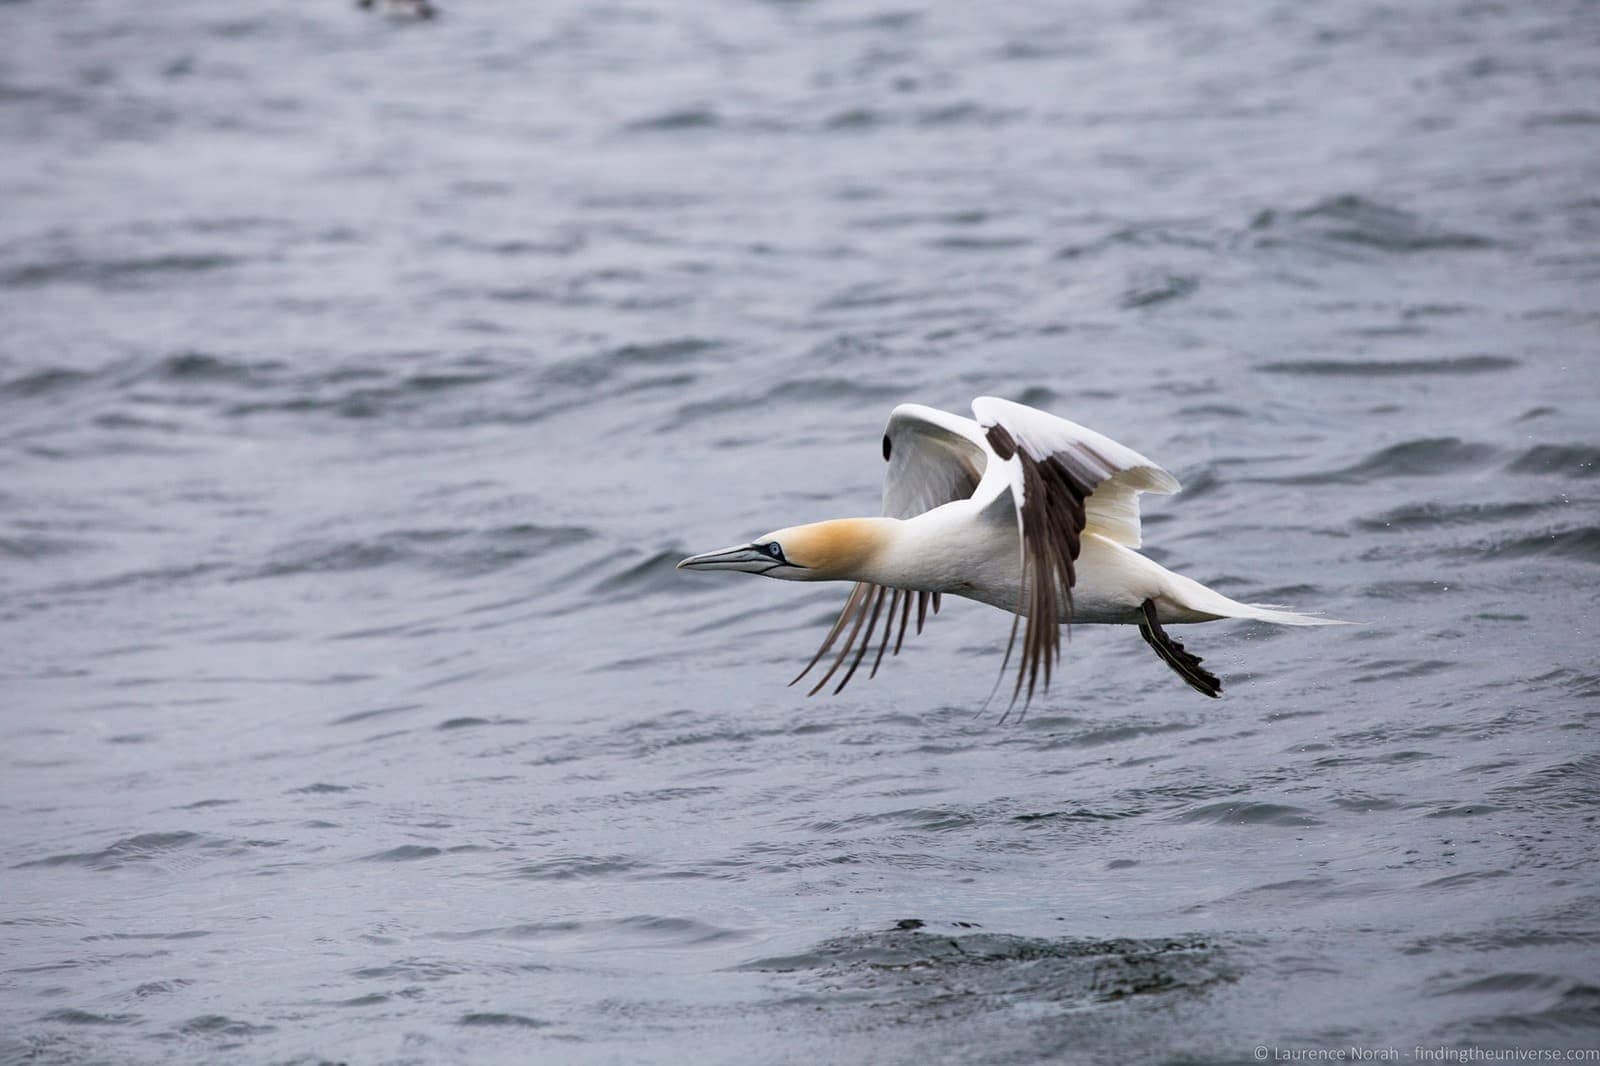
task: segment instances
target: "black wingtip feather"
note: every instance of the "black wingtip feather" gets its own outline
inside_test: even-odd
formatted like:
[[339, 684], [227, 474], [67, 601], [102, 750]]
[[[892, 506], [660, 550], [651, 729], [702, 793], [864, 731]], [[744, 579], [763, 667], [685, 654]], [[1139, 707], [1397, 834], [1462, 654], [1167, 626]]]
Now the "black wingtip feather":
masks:
[[[849, 661], [849, 666], [833, 691], [836, 695], [849, 683], [864, 660], [875, 638], [880, 642], [868, 676], [875, 677], [888, 651], [892, 636], [894, 654], [899, 655], [911, 617], [912, 591], [860, 582], [855, 585], [843, 608], [819, 647], [806, 666], [789, 684], [793, 686], [804, 679], [837, 644], [837, 652], [828, 668], [806, 694], [811, 697], [817, 695]], [[917, 592], [919, 633], [926, 615], [926, 608], [932, 596], [926, 592]], [[894, 633], [896, 612], [900, 615], [898, 634]], [[880, 618], [883, 624], [883, 632], [878, 636]]]
[[[1036, 693], [1049, 687], [1060, 654], [1062, 626], [1070, 626], [1076, 561], [1081, 547], [1081, 535], [1086, 522], [1086, 501], [1097, 483], [1110, 474], [1110, 466], [1095, 456], [1080, 457], [1046, 456], [1041, 459], [1022, 446], [1004, 426], [996, 425], [987, 428], [987, 441], [1002, 461], [1017, 457], [1022, 478], [1020, 515], [1023, 562], [1019, 614], [1026, 610], [1027, 622], [1011, 703], [1022, 697], [1025, 711]], [[1014, 624], [1007, 660], [1017, 632]]]

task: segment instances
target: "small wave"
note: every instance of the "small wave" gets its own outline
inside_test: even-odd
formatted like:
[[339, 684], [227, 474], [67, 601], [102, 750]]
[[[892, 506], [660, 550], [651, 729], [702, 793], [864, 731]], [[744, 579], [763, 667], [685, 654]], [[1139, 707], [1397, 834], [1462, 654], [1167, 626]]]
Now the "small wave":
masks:
[[1149, 249], [1184, 252], [1205, 252], [1215, 250], [1219, 245], [1214, 233], [1197, 227], [1190, 228], [1161, 223], [1136, 223], [1129, 225], [1122, 225], [1094, 239], [1064, 246], [1054, 254], [1057, 259], [1070, 260], [1122, 249]]
[[113, 933], [93, 934], [83, 938], [85, 942], [110, 941], [142, 941], [147, 940], [178, 941], [202, 938], [213, 935], [210, 930], [192, 929], [166, 933]]
[[1083, 808], [1073, 810], [1022, 814], [1013, 816], [1013, 820], [1025, 823], [1033, 823], [1051, 821], [1080, 822], [1097, 822], [1119, 820], [1138, 816], [1145, 812], [1136, 809], [1108, 811], [1095, 811]]
[[1444, 229], [1412, 213], [1353, 195], [1343, 195], [1319, 201], [1311, 207], [1284, 213], [1268, 210], [1257, 215], [1250, 227], [1261, 245], [1269, 247], [1288, 241], [1337, 248], [1367, 249], [1385, 253], [1412, 254], [1439, 251], [1470, 251], [1494, 247], [1497, 243], [1481, 235]]
[[46, 591], [57, 596], [142, 587], [154, 589], [163, 589], [193, 578], [209, 575], [220, 569], [219, 563], [195, 563], [175, 565], [148, 570], [137, 570], [79, 582], [69, 582], [49, 587]]
[[1554, 126], [1559, 127], [1600, 125], [1600, 111], [1590, 110], [1564, 110], [1562, 111], [1544, 112], [1528, 115], [1524, 121], [1524, 125], [1529, 128], [1537, 128], [1545, 126]]
[[[92, 424], [96, 427], [109, 430], [152, 431], [168, 434], [173, 434], [181, 430], [181, 423], [173, 420], [152, 418], [121, 411], [109, 411], [93, 417]], [[150, 445], [145, 445], [145, 451], [153, 450]]]
[[[880, 404], [901, 397], [903, 386], [842, 376], [787, 380], [759, 394], [733, 393], [709, 400], [691, 402], [681, 405], [660, 429], [665, 432], [721, 416], [739, 415], [747, 417], [757, 411], [770, 418], [781, 411], [793, 408], [814, 409], [819, 405]], [[826, 353], [819, 353], [819, 357], [827, 358]]]
[[625, 856], [561, 856], [538, 862], [521, 864], [507, 871], [510, 876], [540, 881], [562, 881], [600, 877], [633, 872], [642, 868], [643, 864]]
[[273, 376], [285, 370], [285, 364], [274, 361], [252, 361], [232, 358], [199, 351], [188, 351], [171, 355], [159, 361], [154, 368], [153, 375], [170, 381], [223, 382], [246, 384], [264, 384]]
[[1423, 660], [1383, 659], [1365, 662], [1357, 675], [1351, 679], [1352, 683], [1365, 683], [1397, 681], [1427, 676], [1459, 667], [1460, 663], [1450, 660], [1429, 659]]
[[371, 993], [340, 1000], [329, 1001], [329, 1005], [347, 1008], [356, 1008], [381, 1005], [392, 1001], [394, 997], [384, 993]]
[[78, 283], [109, 288], [132, 288], [147, 284], [170, 284], [172, 275], [192, 274], [226, 269], [244, 261], [241, 257], [217, 253], [172, 253], [158, 256], [102, 259], [71, 257], [25, 265], [0, 272], [0, 287], [26, 288], [62, 283]]
[[1570, 979], [1558, 975], [1523, 972], [1503, 972], [1467, 980], [1443, 982], [1432, 994], [1437, 995], [1473, 995], [1531, 991], [1546, 991], [1570, 987], [1572, 983]]
[[898, 305], [932, 302], [938, 296], [934, 290], [926, 288], [910, 288], [899, 282], [888, 280], [875, 283], [850, 285], [817, 302], [815, 308], [819, 313], [865, 311], [877, 312], [888, 310]]
[[1453, 437], [1412, 440], [1384, 448], [1341, 473], [1345, 476], [1360, 479], [1407, 476], [1428, 476], [1481, 466], [1493, 455], [1494, 449], [1486, 445], [1463, 441]]
[[1302, 808], [1284, 805], [1256, 802], [1230, 801], [1207, 804], [1182, 812], [1172, 817], [1173, 821], [1189, 824], [1234, 825], [1264, 825], [1290, 827], [1309, 827], [1322, 824], [1319, 820]]
[[141, 999], [153, 996], [170, 994], [190, 986], [193, 982], [187, 979], [175, 978], [174, 979], [160, 980], [142, 983], [133, 989], [134, 996]]
[[1517, 360], [1507, 357], [1487, 355], [1464, 356], [1409, 360], [1300, 360], [1280, 361], [1258, 365], [1255, 369], [1261, 372], [1302, 376], [1363, 377], [1380, 377], [1422, 375], [1465, 375], [1495, 372], [1512, 369], [1520, 365]]
[[1477, 817], [1498, 812], [1501, 808], [1490, 804], [1478, 803], [1476, 804], [1453, 804], [1437, 808], [1427, 813], [1424, 817], [1432, 819], [1448, 819]]
[[[1580, 1039], [1591, 1036], [1600, 1017], [1600, 987], [1561, 975], [1551, 985], [1537, 989], [1545, 994], [1534, 1009], [1507, 1012], [1489, 1018], [1470, 1021], [1463, 1027], [1466, 1034], [1494, 1034], [1500, 1039], [1524, 1043], [1557, 1034]], [[1523, 997], [1534, 989], [1518, 989], [1517, 993]]]
[[453, 528], [396, 530], [368, 540], [339, 542], [315, 541], [296, 545], [280, 553], [279, 558], [236, 579], [250, 580], [325, 573], [358, 571], [396, 565], [415, 565], [454, 576], [479, 576], [499, 571], [540, 555], [590, 540], [593, 531], [577, 526], [543, 526], [525, 523], [484, 530]]
[[1489, 795], [1524, 806], [1530, 799], [1537, 802], [1539, 809], [1549, 811], [1560, 809], [1591, 810], [1600, 805], [1600, 755], [1585, 754], [1537, 769], [1516, 782], [1497, 787]]
[[614, 367], [679, 365], [691, 361], [695, 357], [724, 346], [720, 341], [697, 337], [682, 337], [653, 342], [632, 343], [609, 349], [596, 358]]
[[978, 125], [992, 129], [1023, 116], [1025, 112], [1018, 109], [997, 108], [974, 101], [957, 101], [919, 110], [913, 119], [917, 125], [927, 127]]
[[923, 24], [926, 18], [922, 12], [910, 10], [889, 10], [878, 12], [869, 12], [825, 18], [818, 23], [819, 28], [829, 32], [857, 33], [872, 32], [894, 35], [915, 29]]
[[457, 1020], [457, 1024], [469, 1027], [547, 1028], [552, 1024], [519, 1014], [496, 1012], [471, 1012], [463, 1015]]
[[0, 397], [32, 398], [66, 390], [91, 379], [95, 376], [86, 372], [64, 367], [51, 367], [27, 373], [0, 383]]
[[946, 250], [964, 252], [1009, 251], [1030, 246], [1034, 243], [1033, 238], [1019, 235], [956, 235], [935, 238], [926, 243], [931, 247]]
[[1264, 480], [1285, 484], [1318, 484], [1344, 482], [1362, 482], [1393, 477], [1424, 477], [1484, 467], [1494, 454], [1495, 449], [1487, 445], [1464, 441], [1454, 436], [1411, 440], [1382, 448], [1352, 465], [1338, 469]]
[[524, 940], [566, 936], [581, 931], [584, 925], [576, 921], [559, 921], [542, 923], [522, 923], [510, 926], [477, 929], [455, 932], [442, 932], [430, 934], [433, 939], [451, 941], [493, 940], [497, 939]]
[[380, 862], [402, 862], [437, 857], [445, 854], [444, 850], [437, 847], [418, 845], [404, 845], [364, 856], [361, 861]]
[[688, 553], [678, 550], [665, 550], [650, 555], [618, 572], [601, 579], [592, 586], [591, 591], [612, 600], [619, 598], [649, 595], [669, 591], [682, 594], [692, 587], [682, 580], [684, 575], [676, 570], [677, 563]]
[[41, 1017], [41, 1021], [78, 1026], [112, 1026], [133, 1024], [143, 1020], [137, 1015], [128, 1013], [104, 1014], [71, 1008], [53, 1011]]
[[1450, 504], [1434, 501], [1404, 505], [1373, 517], [1355, 520], [1357, 527], [1369, 531], [1424, 529], [1462, 525], [1477, 525], [1525, 519], [1547, 510], [1550, 505], [1524, 502], [1515, 502], [1488, 504], [1472, 503]]
[[633, 937], [643, 937], [649, 940], [677, 945], [704, 945], [744, 939], [746, 935], [743, 931], [722, 927], [690, 918], [644, 914], [640, 914], [595, 924], [596, 928]]
[[959, 101], [923, 108], [893, 108], [862, 106], [849, 107], [829, 113], [813, 126], [823, 132], [856, 132], [908, 126], [926, 128], [957, 127], [976, 124], [995, 127], [1013, 122], [1025, 113], [1021, 110], [990, 107], [974, 101]]
[[1600, 527], [1586, 526], [1510, 538], [1457, 551], [1461, 554], [1491, 559], [1523, 559], [1543, 557], [1569, 558], [1591, 563], [1600, 563]]
[[[770, 604], [742, 608], [729, 613], [719, 615], [705, 622], [689, 627], [683, 631], [687, 635], [727, 632], [737, 625], [769, 618], [776, 624], [762, 627], [757, 631], [766, 632], [787, 632], [792, 627], [780, 623], [793, 622], [798, 607], [792, 602], [776, 602]], [[828, 603], [827, 612], [815, 621], [824, 625], [830, 624], [837, 613], [837, 604], [832, 602], [836, 597], [830, 592], [815, 599]], [[803, 624], [808, 628], [814, 624], [809, 617]]]
[[[1406, 954], [1425, 954], [1433, 952], [1456, 952], [1489, 953], [1541, 947], [1600, 947], [1600, 930], [1581, 927], [1569, 927], [1556, 922], [1537, 928], [1525, 925], [1499, 926], [1465, 932], [1457, 932], [1419, 937], [1405, 947]], [[1582, 919], [1587, 920], [1591, 915], [1585, 914]]]
[[113, 869], [124, 865], [155, 862], [171, 853], [209, 843], [214, 846], [221, 842], [187, 830], [174, 832], [141, 834], [119, 840], [99, 851], [60, 854], [16, 864], [14, 869], [77, 865], [99, 870]]
[[983, 225], [998, 218], [995, 212], [981, 209], [961, 209], [950, 211], [916, 211], [892, 210], [879, 214], [866, 215], [853, 220], [853, 225], [858, 228], [875, 230], [879, 229], [892, 230], [927, 227], [941, 228], [952, 227], [974, 227]]
[[748, 934], [741, 930], [722, 927], [690, 918], [647, 914], [639, 914], [620, 918], [588, 921], [566, 921], [539, 923], [524, 923], [510, 926], [431, 934], [434, 939], [450, 941], [501, 940], [529, 940], [554, 941], [582, 946], [588, 949], [619, 949], [637, 950], [641, 945], [669, 948], [710, 946], [746, 939]]
[[1473, 871], [1465, 873], [1450, 875], [1429, 880], [1416, 887], [1422, 890], [1452, 889], [1476, 887], [1487, 881], [1499, 880], [1513, 875], [1509, 870], [1491, 870]]
[[[1112, 725], [1084, 730], [1063, 736], [1051, 736], [1039, 745], [1039, 750], [1046, 750], [1089, 748], [1118, 743], [1143, 737], [1193, 730], [1195, 726], [1190, 723], [1169, 723]], [[1038, 728], [1054, 729], [1056, 727], [1044, 725], [1042, 721]], [[1028, 724], [1024, 719], [1025, 728], [1037, 728]]]
[[723, 346], [723, 342], [697, 337], [679, 337], [659, 341], [634, 343], [606, 349], [598, 353], [553, 363], [538, 372], [537, 381], [545, 390], [564, 390], [589, 394], [609, 383], [609, 391], [613, 395], [666, 385], [689, 384], [698, 379], [691, 373], [639, 377], [639, 373], [691, 366], [702, 356]]
[[1117, 300], [1119, 306], [1125, 309], [1143, 308], [1183, 298], [1193, 293], [1199, 286], [1199, 279], [1192, 275], [1174, 273], [1162, 270], [1150, 270], [1135, 274]]
[[406, 554], [398, 545], [379, 542], [356, 542], [319, 546], [300, 546], [285, 559], [262, 567], [250, 576], [260, 578], [267, 578], [309, 573], [341, 572], [380, 567], [403, 558]]
[[980, 820], [971, 812], [946, 808], [908, 808], [855, 815], [849, 818], [814, 821], [804, 823], [804, 828], [813, 832], [836, 835], [867, 826], [883, 825], [911, 827], [921, 831], [936, 832], [973, 829], [980, 826]]
[[822, 129], [827, 130], [845, 130], [849, 131], [873, 129], [881, 126], [889, 122], [889, 117], [882, 111], [866, 107], [855, 107], [845, 109], [831, 114], [822, 121]]
[[189, 1035], [244, 1037], [268, 1033], [274, 1031], [276, 1027], [269, 1025], [259, 1025], [217, 1014], [208, 1014], [192, 1018], [182, 1024], [179, 1031]]
[[1557, 474], [1572, 478], [1584, 479], [1600, 476], [1600, 447], [1588, 445], [1537, 445], [1514, 458], [1507, 466], [1508, 470], [1521, 473]]
[[409, 982], [432, 982], [454, 977], [470, 971], [467, 964], [450, 962], [433, 958], [410, 957], [385, 965], [363, 967], [349, 972], [351, 977], [368, 980], [397, 980]]
[[425, 704], [412, 703], [385, 706], [349, 713], [334, 719], [330, 724], [337, 725], [351, 724], [376, 718], [392, 715], [422, 708]]
[[723, 124], [723, 118], [714, 108], [707, 106], [692, 106], [668, 111], [627, 122], [623, 128], [629, 132], [676, 132], [713, 129]]
[[1230, 893], [1218, 899], [1184, 908], [1187, 913], [1203, 914], [1220, 904], [1239, 905], [1254, 911], [1273, 909], [1295, 911], [1330, 903], [1347, 906], [1347, 901], [1383, 894], [1387, 889], [1375, 883], [1342, 881], [1331, 877], [1311, 876], [1253, 886]]
[[1021, 37], [1009, 40], [994, 51], [996, 58], [1006, 61], [1027, 61], [1081, 58], [1094, 52], [1094, 48], [1075, 34], [1071, 34], [1059, 39]]
[[[423, 414], [439, 410], [448, 396], [500, 381], [525, 369], [520, 353], [476, 350], [448, 358], [426, 351], [374, 352], [346, 364], [310, 372], [291, 373], [285, 365], [270, 361], [247, 361], [199, 353], [175, 357], [157, 366], [151, 380], [183, 389], [172, 401], [185, 405], [228, 400], [219, 412], [230, 419], [277, 415], [326, 415], [354, 419]], [[224, 386], [247, 393], [228, 397], [219, 390], [197, 396], [194, 392], [202, 386]], [[446, 420], [463, 418], [460, 410], [451, 409], [443, 416]]]
[[45, 536], [38, 534], [20, 534], [11, 536], [0, 535], [0, 555], [9, 555], [26, 559], [39, 559], [76, 553], [92, 547], [91, 543], [77, 539]]

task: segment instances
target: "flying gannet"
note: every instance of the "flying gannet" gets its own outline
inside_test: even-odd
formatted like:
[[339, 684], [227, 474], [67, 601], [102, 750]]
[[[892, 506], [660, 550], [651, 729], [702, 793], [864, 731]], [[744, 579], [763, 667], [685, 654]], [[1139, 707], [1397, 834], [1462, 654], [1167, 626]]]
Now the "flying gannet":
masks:
[[1179, 492], [1179, 481], [1143, 455], [1088, 428], [1024, 405], [984, 396], [971, 405], [977, 421], [917, 404], [902, 404], [892, 411], [881, 445], [887, 465], [880, 517], [838, 519], [779, 529], [752, 542], [685, 558], [679, 569], [740, 571], [791, 581], [854, 581], [855, 587], [814, 657], [792, 684], [802, 679], [844, 637], [835, 659], [810, 692], [817, 693], [850, 660], [834, 692], [842, 691], [866, 656], [882, 619], [884, 628], [869, 675], [875, 677], [898, 621], [893, 652], [901, 651], [915, 597], [917, 633], [944, 593], [974, 599], [1014, 614], [1002, 675], [1011, 660], [1021, 619], [1027, 618], [1013, 698], [1049, 684], [1059, 653], [1063, 624], [1136, 624], [1144, 640], [1188, 685], [1209, 697], [1220, 697], [1222, 684], [1162, 626], [1239, 618], [1301, 627], [1336, 622], [1269, 605], [1239, 603], [1142, 555], [1139, 494]]

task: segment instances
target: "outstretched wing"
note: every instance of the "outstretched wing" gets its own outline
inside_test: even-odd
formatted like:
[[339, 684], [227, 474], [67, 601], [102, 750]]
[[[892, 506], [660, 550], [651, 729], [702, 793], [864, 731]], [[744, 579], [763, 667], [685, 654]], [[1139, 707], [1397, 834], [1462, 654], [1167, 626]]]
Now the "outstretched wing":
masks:
[[[921, 405], [905, 404], [893, 409], [881, 444], [887, 467], [883, 491], [883, 515], [904, 519], [971, 495], [983, 477], [989, 454], [983, 443], [983, 430], [973, 420]], [[931, 604], [934, 614], [940, 609], [939, 594], [857, 583], [840, 614], [811, 661], [790, 684], [796, 684], [811, 671], [844, 635], [844, 641], [830, 667], [807, 695], [820, 691], [854, 653], [854, 658], [833, 692], [842, 691], [864, 660], [881, 619], [885, 622], [869, 677], [876, 676], [899, 618], [893, 649], [898, 656], [911, 618], [913, 598], [916, 602], [916, 632], [921, 632]]]
[[999, 492], [1009, 491], [1021, 538], [1023, 588], [1004, 663], [1009, 665], [1024, 605], [1027, 622], [1013, 699], [1022, 694], [1025, 679], [1029, 702], [1041, 680], [1047, 687], [1060, 650], [1060, 625], [1070, 622], [1076, 562], [1085, 530], [1136, 548], [1140, 542], [1138, 495], [1142, 492], [1172, 493], [1179, 490], [1177, 479], [1141, 454], [1087, 428], [1026, 406], [993, 397], [980, 397], [972, 408], [1000, 465], [989, 476], [1002, 482]]

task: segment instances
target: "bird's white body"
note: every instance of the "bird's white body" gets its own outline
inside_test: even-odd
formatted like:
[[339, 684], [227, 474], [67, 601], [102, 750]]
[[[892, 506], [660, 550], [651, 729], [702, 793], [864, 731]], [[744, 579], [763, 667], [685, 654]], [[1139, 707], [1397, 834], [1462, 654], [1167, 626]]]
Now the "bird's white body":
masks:
[[882, 517], [839, 519], [782, 529], [748, 544], [688, 558], [680, 566], [692, 569], [733, 569], [793, 581], [846, 580], [857, 584], [813, 664], [845, 633], [844, 646], [825, 683], [855, 648], [857, 652], [840, 689], [863, 659], [887, 602], [888, 615], [873, 672], [882, 658], [898, 613], [902, 640], [915, 598], [919, 631], [927, 606], [947, 594], [990, 604], [1028, 621], [1017, 691], [1026, 677], [1030, 696], [1041, 677], [1047, 685], [1060, 642], [1059, 627], [1070, 624], [1138, 625], [1146, 641], [1187, 683], [1209, 696], [1219, 695], [1222, 684], [1160, 627], [1234, 617], [1295, 626], [1329, 624], [1330, 620], [1272, 606], [1238, 602], [1141, 555], [1140, 494], [1178, 492], [1177, 479], [1136, 451], [1075, 423], [1008, 401], [986, 397], [974, 401], [976, 420], [909, 403], [894, 409], [882, 442], [886, 471]]
[[[985, 520], [975, 500], [949, 503], [909, 519], [881, 518], [885, 547], [858, 571], [858, 579], [883, 586], [938, 593], [975, 600], [1025, 617], [1029, 614], [1022, 579], [1022, 555], [1015, 523]], [[1084, 533], [1077, 562], [1070, 624], [1140, 624], [1143, 601], [1154, 600], [1162, 624], [1197, 623], [1232, 617], [1296, 624], [1320, 624], [1322, 619], [1236, 602], [1100, 534]]]

